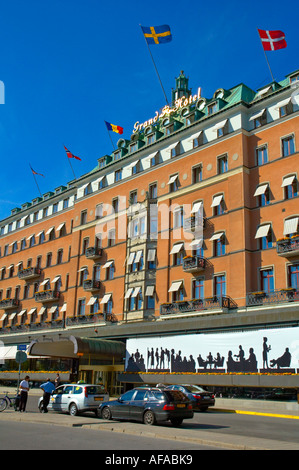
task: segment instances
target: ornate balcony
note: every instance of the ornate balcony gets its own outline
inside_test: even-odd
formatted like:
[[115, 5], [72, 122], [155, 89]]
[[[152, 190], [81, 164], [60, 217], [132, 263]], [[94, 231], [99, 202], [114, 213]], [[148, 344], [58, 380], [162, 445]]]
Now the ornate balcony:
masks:
[[4, 299], [0, 301], [0, 309], [2, 309], [6, 310], [14, 308], [19, 306], [19, 300], [15, 298], [10, 298], [12, 299]]
[[19, 279], [29, 280], [40, 276], [41, 274], [41, 269], [36, 267], [29, 267], [18, 272], [18, 275]]
[[94, 314], [84, 315], [80, 315], [73, 317], [67, 317], [66, 320], [66, 326], [71, 326], [84, 325], [84, 324], [88, 325], [100, 322], [105, 320], [104, 315], [103, 313], [92, 313]]
[[276, 290], [272, 292], [266, 292], [262, 291], [247, 293], [246, 298], [246, 307], [254, 306], [271, 305], [276, 305], [280, 303], [286, 302], [290, 302], [299, 301], [299, 290], [292, 288], [285, 288], [287, 289]]
[[281, 240], [277, 240], [277, 254], [280, 256], [290, 257], [299, 255], [299, 236], [295, 236], [297, 237], [283, 239]]
[[92, 247], [88, 247], [85, 252], [85, 255], [87, 259], [92, 259], [94, 260], [100, 258], [102, 255], [102, 248]]
[[206, 266], [206, 259], [201, 257], [197, 255], [195, 256], [189, 256], [184, 258], [183, 261], [183, 270], [190, 273], [202, 271], [204, 270]]
[[48, 290], [37, 292], [35, 295], [35, 301], [44, 303], [45, 302], [51, 302], [56, 300], [59, 299], [60, 295], [60, 292], [56, 290], [50, 289], [52, 290]]
[[88, 280], [85, 280], [83, 283], [83, 287], [85, 291], [90, 291], [90, 292], [98, 290], [101, 288], [101, 282], [97, 280], [93, 280], [92, 279]]
[[173, 302], [169, 303], [161, 304], [160, 309], [160, 315], [173, 314], [182, 313], [195, 312], [203, 310], [216, 309], [234, 309], [238, 307], [236, 303], [228, 296], [214, 296], [210, 298], [201, 299], [197, 299], [182, 301]]
[[184, 231], [189, 232], [193, 232], [198, 231], [205, 228], [206, 219], [205, 217], [195, 216], [191, 216], [191, 217], [184, 219]]

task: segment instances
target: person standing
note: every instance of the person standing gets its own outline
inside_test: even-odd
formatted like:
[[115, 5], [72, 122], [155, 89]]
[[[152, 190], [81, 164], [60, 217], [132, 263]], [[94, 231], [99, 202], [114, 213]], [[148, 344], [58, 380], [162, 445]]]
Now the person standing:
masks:
[[59, 373], [57, 373], [54, 383], [55, 384], [55, 388], [59, 388], [57, 387], [59, 386], [61, 382]]
[[27, 401], [29, 388], [29, 381], [30, 377], [27, 375], [24, 380], [22, 380], [19, 386], [20, 394], [19, 411], [22, 412], [22, 411], [25, 412], [26, 408]]
[[52, 394], [55, 389], [55, 388], [54, 384], [50, 381], [50, 378], [48, 378], [46, 382], [39, 387], [44, 391], [43, 398], [43, 413], [47, 413], [48, 411], [47, 407], [49, 403], [51, 394]]

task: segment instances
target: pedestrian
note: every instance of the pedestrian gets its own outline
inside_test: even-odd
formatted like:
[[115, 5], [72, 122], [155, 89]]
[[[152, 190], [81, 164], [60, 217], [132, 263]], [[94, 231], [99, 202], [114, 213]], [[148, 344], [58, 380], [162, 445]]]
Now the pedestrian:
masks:
[[21, 412], [25, 412], [26, 408], [27, 401], [29, 388], [29, 382], [30, 377], [27, 375], [24, 380], [22, 380], [19, 386], [20, 393], [19, 410]]
[[40, 388], [44, 391], [43, 398], [43, 413], [47, 413], [48, 411], [47, 407], [49, 403], [51, 394], [52, 394], [55, 389], [55, 388], [54, 384], [50, 381], [50, 378], [48, 378], [46, 382], [41, 385]]
[[58, 388], [59, 384], [60, 386], [61, 381], [59, 373], [57, 373], [54, 383], [55, 384], [55, 388]]

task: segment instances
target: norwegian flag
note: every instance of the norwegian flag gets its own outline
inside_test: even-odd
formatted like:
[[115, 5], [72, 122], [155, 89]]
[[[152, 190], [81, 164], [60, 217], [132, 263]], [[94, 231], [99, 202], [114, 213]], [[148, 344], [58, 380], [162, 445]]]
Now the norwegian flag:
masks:
[[282, 31], [276, 30], [275, 31], [263, 30], [258, 29], [258, 30], [263, 47], [265, 51], [271, 51], [286, 48], [287, 44], [285, 39], [285, 35]]
[[79, 157], [74, 155], [64, 146], [66, 153], [68, 158], [74, 158], [81, 161], [81, 157], [80, 159]]

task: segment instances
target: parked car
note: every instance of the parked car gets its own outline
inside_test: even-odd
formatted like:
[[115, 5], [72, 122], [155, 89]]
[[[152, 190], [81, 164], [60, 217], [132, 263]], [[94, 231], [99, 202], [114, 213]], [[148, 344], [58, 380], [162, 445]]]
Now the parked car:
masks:
[[184, 419], [191, 419], [193, 416], [192, 404], [185, 394], [179, 391], [167, 390], [150, 387], [137, 387], [125, 393], [116, 400], [100, 403], [98, 416], [108, 420], [113, 419], [123, 419], [143, 422], [145, 424], [152, 425], [158, 422], [166, 421], [170, 420], [173, 425], [177, 426], [181, 424]]
[[[71, 415], [74, 416], [82, 412], [89, 411], [93, 411], [97, 414], [99, 403], [100, 402], [109, 400], [109, 395], [106, 391], [103, 385], [81, 384], [66, 384], [58, 387], [52, 395], [48, 406], [48, 410], [67, 412]], [[42, 411], [43, 407], [43, 398], [41, 397], [38, 404], [39, 410]]]
[[206, 411], [210, 407], [215, 405], [215, 399], [214, 394], [205, 390], [199, 386], [195, 385], [171, 385], [166, 387], [166, 390], [177, 390], [182, 392], [187, 395], [187, 397], [191, 400], [194, 410]]

